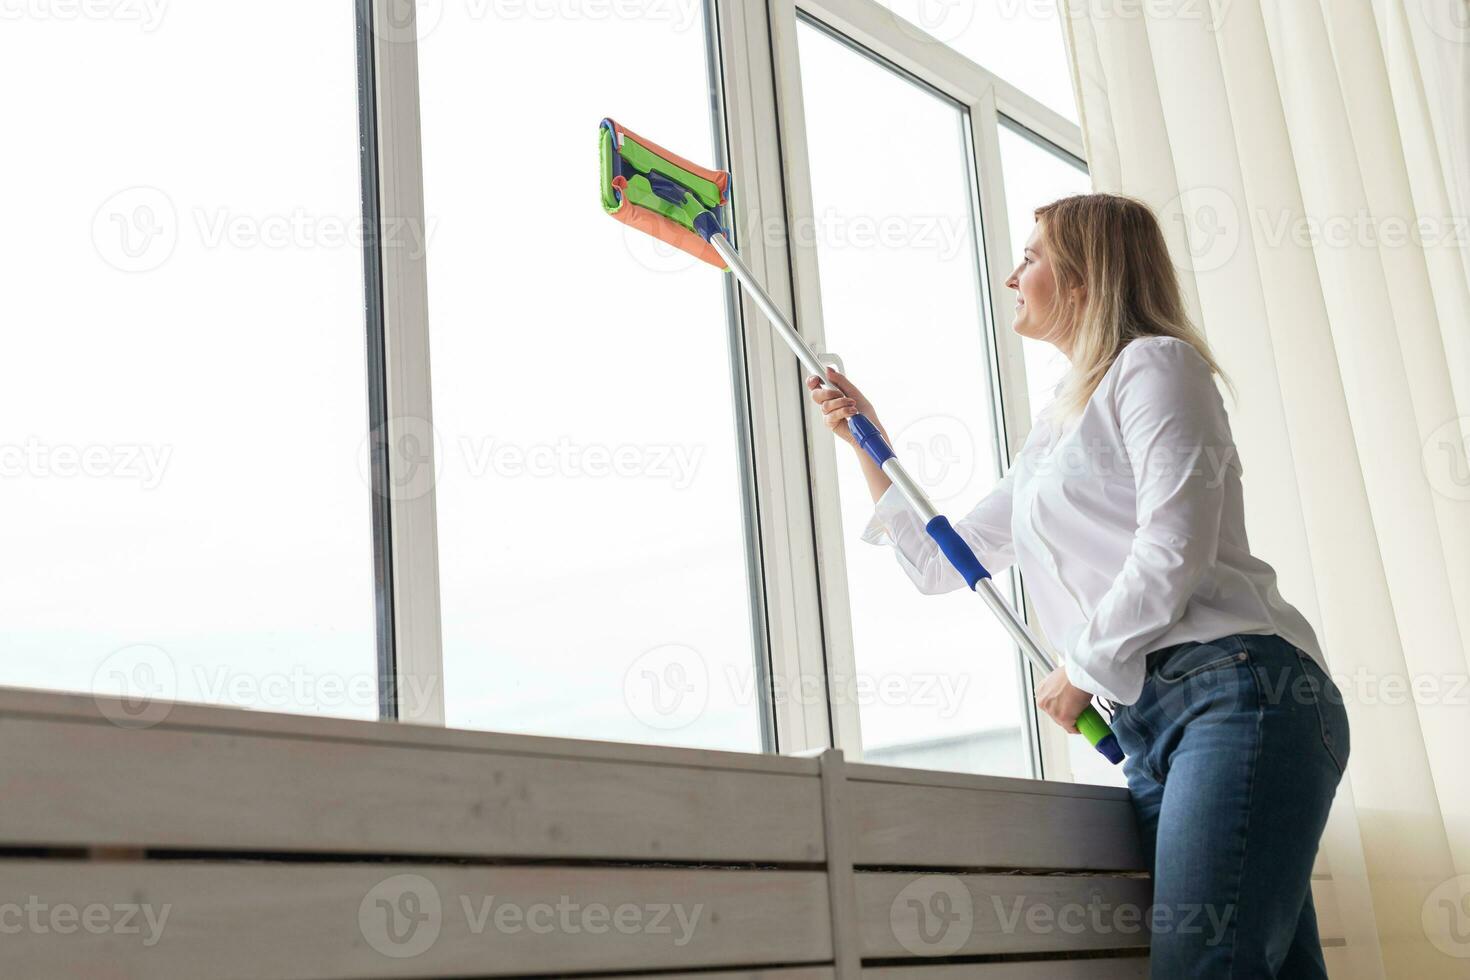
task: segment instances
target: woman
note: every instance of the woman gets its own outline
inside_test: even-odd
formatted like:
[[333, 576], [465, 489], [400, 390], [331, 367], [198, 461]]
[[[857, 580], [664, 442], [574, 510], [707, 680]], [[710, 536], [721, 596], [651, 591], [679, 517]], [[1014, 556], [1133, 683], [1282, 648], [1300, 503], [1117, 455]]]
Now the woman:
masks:
[[[1064, 198], [1035, 211], [1036, 226], [1007, 285], [1017, 293], [1014, 331], [1050, 343], [1066, 354], [1071, 368], [1007, 474], [956, 527], [991, 572], [1018, 564], [1047, 636], [1064, 663], [1037, 686], [1037, 705], [1068, 732], [1095, 695], [1114, 703], [1113, 728], [1128, 758], [1124, 768], [1154, 873], [1152, 976], [1165, 978], [1326, 977], [1309, 887], [1313, 859], [1349, 749], [1347, 718], [1311, 626], [1278, 594], [1274, 570], [1250, 552], [1245, 532], [1239, 462], [1214, 374], [1221, 373], [1203, 338], [1188, 321], [1161, 230], [1149, 208], [1124, 196], [1092, 194]], [[856, 450], [877, 508], [864, 540], [893, 543], [899, 563], [923, 593], [941, 593], [964, 586], [877, 465]], [[831, 431], [852, 445], [846, 419], [860, 411], [882, 428], [872, 404], [835, 369], [836, 392], [808, 383]]]

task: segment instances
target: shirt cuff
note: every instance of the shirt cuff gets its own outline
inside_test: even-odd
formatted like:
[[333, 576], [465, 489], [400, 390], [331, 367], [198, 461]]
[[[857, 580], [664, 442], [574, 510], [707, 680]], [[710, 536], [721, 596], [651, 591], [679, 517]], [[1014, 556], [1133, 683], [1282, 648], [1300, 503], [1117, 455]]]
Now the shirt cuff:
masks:
[[860, 539], [870, 544], [883, 545], [897, 542], [890, 530], [895, 517], [908, 513], [907, 504], [896, 485], [891, 484], [875, 504], [874, 513]]
[[1069, 681], [1072, 685], [1096, 696], [1103, 696], [1103, 688], [1081, 664], [1078, 654], [1079, 645], [1087, 625], [1086, 620], [1069, 628], [1063, 635], [1059, 644]]
[[1074, 657], [1068, 655], [1065, 665], [1068, 681], [1074, 686], [1094, 696], [1115, 700], [1098, 681], [1091, 676], [1077, 661]]
[[1072, 685], [1097, 697], [1118, 704], [1133, 704], [1141, 692], [1116, 689], [1120, 681], [1126, 685], [1128, 677], [1115, 671], [1108, 671], [1108, 677], [1101, 679], [1096, 676], [1083, 665], [1084, 653], [1082, 643], [1087, 626], [1085, 622], [1071, 628], [1065, 636], [1063, 648], [1068, 680]]

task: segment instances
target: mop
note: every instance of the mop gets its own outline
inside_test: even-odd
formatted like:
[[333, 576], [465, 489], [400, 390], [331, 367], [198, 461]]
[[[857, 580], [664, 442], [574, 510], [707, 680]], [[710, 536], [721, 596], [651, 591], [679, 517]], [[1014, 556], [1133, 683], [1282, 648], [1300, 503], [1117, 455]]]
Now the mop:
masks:
[[[834, 390], [823, 363], [774, 303], [728, 241], [717, 213], [729, 202], [730, 174], [703, 168], [605, 117], [599, 125], [601, 205], [610, 216], [734, 275], [811, 376], [817, 376], [826, 387]], [[910, 476], [873, 423], [859, 412], [846, 420], [857, 443], [891, 480], [941, 551], [973, 591], [979, 595], [1042, 675], [1055, 670], [1055, 662], [995, 587], [990, 574], [944, 515], [938, 513], [920, 486]], [[1123, 754], [1114, 735], [1095, 707], [1089, 706], [1075, 722], [1080, 733], [1114, 765], [1122, 761]]]

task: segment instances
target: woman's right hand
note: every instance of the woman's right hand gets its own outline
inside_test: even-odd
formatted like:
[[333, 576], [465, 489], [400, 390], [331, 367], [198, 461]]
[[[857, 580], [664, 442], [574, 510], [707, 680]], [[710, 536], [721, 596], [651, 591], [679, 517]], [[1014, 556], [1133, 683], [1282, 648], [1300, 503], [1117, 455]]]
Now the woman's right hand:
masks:
[[871, 403], [852, 382], [834, 368], [828, 366], [828, 378], [839, 390], [821, 387], [821, 381], [815, 375], [808, 377], [807, 382], [813, 402], [821, 408], [826, 425], [836, 436], [856, 449], [857, 445], [846, 420], [853, 415], [860, 413], [866, 416], [879, 430], [887, 441], [888, 436], [878, 419]]

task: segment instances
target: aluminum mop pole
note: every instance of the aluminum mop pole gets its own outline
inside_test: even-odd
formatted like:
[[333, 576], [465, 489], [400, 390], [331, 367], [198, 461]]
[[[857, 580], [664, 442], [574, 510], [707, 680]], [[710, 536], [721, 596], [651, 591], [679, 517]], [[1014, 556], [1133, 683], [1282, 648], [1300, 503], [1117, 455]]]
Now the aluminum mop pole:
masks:
[[[600, 190], [602, 207], [614, 218], [731, 272], [753, 299], [808, 372], [836, 391], [826, 376], [826, 368], [778, 308], [728, 240], [715, 212], [729, 200], [729, 173], [705, 169], [606, 118], [599, 124]], [[935, 507], [902, 465], [870, 419], [858, 413], [847, 420], [857, 444], [881, 467], [971, 590], [978, 594], [1040, 672], [1049, 674], [1057, 664], [995, 587], [990, 575], [962, 537]], [[1097, 750], [1115, 764], [1124, 758], [1117, 740], [1095, 707], [1089, 705], [1076, 722], [1077, 728]]]
[[[949, 561], [987, 605], [1039, 672], [1046, 675], [1056, 668], [1054, 660], [996, 588], [989, 573], [948, 520], [936, 510], [924, 491], [912, 478], [872, 422], [859, 412], [848, 419], [849, 428], [858, 444], [891, 480]], [[721, 231], [709, 235], [706, 239], [806, 369], [828, 389], [838, 390], [827, 378], [826, 367], [780, 311]], [[1076, 721], [1078, 729], [1097, 750], [1116, 765], [1124, 756], [1111, 730], [1096, 708], [1090, 705]]]

